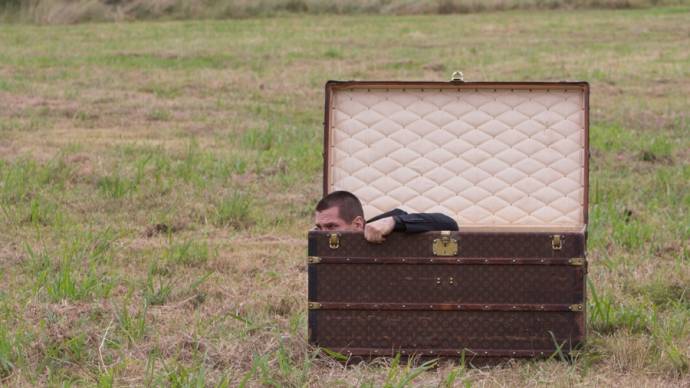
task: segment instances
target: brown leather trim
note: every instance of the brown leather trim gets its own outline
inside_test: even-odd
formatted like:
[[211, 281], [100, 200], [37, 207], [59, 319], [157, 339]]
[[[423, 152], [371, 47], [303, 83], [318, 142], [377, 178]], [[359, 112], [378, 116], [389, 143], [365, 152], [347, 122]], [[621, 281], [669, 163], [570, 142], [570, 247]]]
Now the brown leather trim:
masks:
[[[372, 310], [376, 311], [383, 310], [403, 310], [407, 311], [416, 310], [463, 311], [566, 311], [570, 311], [570, 304], [491, 304], [461, 303], [457, 304], [453, 303], [357, 303], [323, 302], [319, 301], [317, 310]], [[573, 311], [577, 314], [581, 311]]]
[[323, 139], [324, 143], [322, 155], [323, 155], [323, 198], [328, 194], [329, 178], [330, 141], [330, 121], [331, 111], [330, 107], [332, 95], [332, 81], [328, 81], [325, 86], [324, 120], [324, 137]]
[[587, 276], [585, 271], [582, 281], [582, 294], [584, 298], [582, 305], [582, 313], [580, 316], [576, 316], [576, 323], [578, 327], [578, 331], [582, 334], [582, 339], [587, 338], [587, 327], [586, 320], [588, 316], [586, 299], [587, 291]]
[[400, 88], [407, 87], [412, 88], [427, 87], [447, 89], [541, 89], [555, 89], [580, 90], [588, 88], [588, 83], [583, 81], [567, 82], [467, 82], [444, 82], [422, 81], [328, 81], [326, 85], [332, 89], [353, 88], [388, 88], [393, 87]]
[[[344, 264], [348, 263], [359, 264], [443, 264], [474, 265], [480, 264], [487, 265], [572, 265], [570, 259], [556, 258], [474, 258], [441, 257], [324, 257], [319, 259], [318, 264]], [[585, 260], [584, 266], [588, 265]]]
[[393, 349], [371, 348], [327, 348], [330, 350], [346, 356], [393, 356], [399, 353], [403, 355], [436, 356], [454, 356], [459, 357], [464, 354], [466, 358], [470, 359], [473, 357], [548, 357], [554, 353], [556, 349], [511, 350], [513, 349], [416, 349], [405, 348]]
[[[584, 186], [583, 221], [586, 226], [588, 222], [589, 188], [589, 160], [590, 156], [589, 143], [589, 94], [590, 88], [588, 83], [584, 83], [584, 98], [585, 120], [585, 124], [584, 128], [585, 132], [584, 159]], [[586, 245], [586, 238], [585, 243]]]

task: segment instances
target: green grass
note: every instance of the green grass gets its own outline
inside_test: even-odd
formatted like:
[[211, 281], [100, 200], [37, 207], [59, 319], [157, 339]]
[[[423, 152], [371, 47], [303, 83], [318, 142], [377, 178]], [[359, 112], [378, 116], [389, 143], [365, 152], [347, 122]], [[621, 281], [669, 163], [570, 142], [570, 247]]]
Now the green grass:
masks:
[[[146, 333], [147, 326], [146, 321], [146, 315], [148, 308], [148, 299], [144, 296], [144, 304], [138, 310], [130, 311], [131, 300], [129, 298], [124, 301], [122, 307], [114, 310], [114, 320], [117, 324], [117, 330], [124, 339], [128, 346], [132, 347], [142, 339]], [[118, 342], [113, 344], [119, 346]]]
[[200, 266], [204, 265], [208, 261], [209, 255], [209, 247], [205, 241], [201, 242], [188, 241], [181, 243], [177, 243], [171, 244], [166, 253], [166, 258], [169, 263], [173, 265]]
[[0, 378], [5, 379], [11, 374], [15, 367], [14, 362], [16, 355], [14, 352], [15, 344], [12, 343], [6, 327], [3, 324], [0, 328]]
[[172, 291], [173, 283], [171, 279], [167, 277], [153, 266], [151, 266], [143, 291], [143, 297], [146, 305], [165, 305]]
[[230, 226], [241, 227], [249, 225], [251, 221], [251, 214], [252, 200], [248, 195], [240, 192], [236, 192], [226, 197], [221, 199], [216, 209], [215, 219], [215, 223], [220, 226]]
[[[0, 25], [0, 385], [315, 386], [451, 386], [599, 385], [612, 380], [622, 385], [677, 386], [688, 381], [690, 349], [690, 128], [687, 113], [690, 78], [688, 7], [638, 10], [519, 11], [441, 16], [313, 16], [221, 21], [148, 22], [62, 26]], [[571, 363], [560, 362], [558, 353], [545, 362], [520, 362], [480, 371], [463, 364], [417, 364], [390, 359], [345, 367], [306, 345], [306, 306], [305, 237], [321, 187], [323, 84], [330, 79], [446, 80], [456, 68], [469, 80], [544, 80], [583, 79], [591, 82], [591, 158], [588, 252], [589, 261], [588, 342]]]

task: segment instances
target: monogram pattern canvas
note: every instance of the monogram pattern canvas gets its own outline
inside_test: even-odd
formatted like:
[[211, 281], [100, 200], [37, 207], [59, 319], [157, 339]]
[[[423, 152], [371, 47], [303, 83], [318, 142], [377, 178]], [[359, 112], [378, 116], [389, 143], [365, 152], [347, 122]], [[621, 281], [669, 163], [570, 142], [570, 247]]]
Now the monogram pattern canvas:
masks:
[[566, 352], [576, 345], [581, 338], [581, 329], [570, 313], [558, 312], [470, 312], [444, 311], [381, 311], [374, 313], [370, 311], [318, 310], [312, 312], [315, 330], [312, 334], [318, 333], [316, 344], [323, 347], [334, 347], [391, 349], [392, 348], [415, 349], [423, 348], [438, 349], [492, 349], [519, 350], [554, 349], [554, 341], [549, 331], [551, 331], [560, 344], [565, 343], [563, 348]]

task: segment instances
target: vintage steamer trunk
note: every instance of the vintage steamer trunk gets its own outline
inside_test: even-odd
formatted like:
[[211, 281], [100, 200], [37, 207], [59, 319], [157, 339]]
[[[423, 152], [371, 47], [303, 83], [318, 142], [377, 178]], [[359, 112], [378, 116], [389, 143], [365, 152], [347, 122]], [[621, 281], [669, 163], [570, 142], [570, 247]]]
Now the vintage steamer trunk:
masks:
[[443, 212], [459, 223], [460, 232], [394, 233], [382, 244], [368, 244], [360, 233], [310, 231], [308, 238], [308, 319], [310, 343], [352, 356], [401, 355], [487, 357], [544, 357], [559, 350], [568, 353], [585, 339], [585, 280], [587, 265], [585, 254], [588, 193], [588, 84], [583, 82], [330, 82], [326, 83], [324, 159], [324, 194], [338, 190], [350, 190], [362, 200], [367, 218], [398, 207], [410, 212]]

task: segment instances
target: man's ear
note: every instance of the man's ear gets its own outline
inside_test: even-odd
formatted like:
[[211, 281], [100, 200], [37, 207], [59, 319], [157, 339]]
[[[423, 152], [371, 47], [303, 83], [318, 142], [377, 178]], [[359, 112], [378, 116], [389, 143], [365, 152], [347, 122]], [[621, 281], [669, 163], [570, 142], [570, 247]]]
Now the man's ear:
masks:
[[356, 216], [353, 220], [351, 224], [352, 228], [355, 230], [360, 231], [364, 230], [365, 221], [362, 216]]

